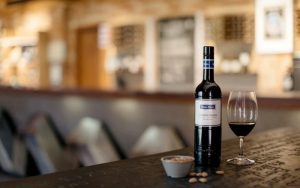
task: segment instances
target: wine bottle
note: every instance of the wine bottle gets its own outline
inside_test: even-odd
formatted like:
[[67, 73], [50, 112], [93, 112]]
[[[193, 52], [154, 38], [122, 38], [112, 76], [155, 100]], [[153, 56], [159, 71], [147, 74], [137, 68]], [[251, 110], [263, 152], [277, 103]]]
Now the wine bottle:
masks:
[[214, 78], [214, 47], [210, 46], [203, 46], [203, 81], [196, 87], [195, 94], [195, 121], [194, 144], [194, 150], [195, 164], [196, 166], [211, 167], [217, 167], [220, 165], [221, 155], [221, 137], [222, 133], [221, 122], [221, 110], [222, 112], [221, 101], [222, 95], [220, 87], [215, 83]]

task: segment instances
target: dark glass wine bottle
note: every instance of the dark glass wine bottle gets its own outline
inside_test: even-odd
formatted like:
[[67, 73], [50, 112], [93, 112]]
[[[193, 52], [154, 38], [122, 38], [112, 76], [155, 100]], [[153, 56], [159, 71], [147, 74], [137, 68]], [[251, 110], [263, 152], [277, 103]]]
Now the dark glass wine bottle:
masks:
[[204, 46], [203, 51], [203, 81], [196, 87], [195, 94], [195, 121], [194, 150], [195, 164], [196, 166], [211, 167], [217, 167], [220, 165], [221, 155], [221, 137], [222, 133], [221, 122], [221, 110], [222, 112], [221, 101], [222, 95], [220, 87], [215, 83], [214, 78], [214, 47], [210, 46]]

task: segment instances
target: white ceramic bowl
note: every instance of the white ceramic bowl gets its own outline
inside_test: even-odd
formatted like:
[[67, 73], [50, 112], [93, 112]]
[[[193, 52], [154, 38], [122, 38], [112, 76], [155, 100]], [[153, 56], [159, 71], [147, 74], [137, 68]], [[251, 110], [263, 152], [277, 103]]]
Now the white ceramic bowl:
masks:
[[192, 165], [194, 161], [194, 157], [190, 156], [176, 155], [172, 155], [174, 156], [166, 156], [161, 158], [162, 163], [164, 168], [167, 175], [173, 178], [179, 178], [184, 177], [188, 175], [191, 169]]

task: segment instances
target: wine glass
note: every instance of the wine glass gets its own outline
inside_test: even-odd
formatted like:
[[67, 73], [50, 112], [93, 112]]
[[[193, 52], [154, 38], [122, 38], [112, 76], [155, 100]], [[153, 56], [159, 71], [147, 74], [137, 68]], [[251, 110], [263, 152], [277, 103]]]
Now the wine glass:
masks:
[[239, 137], [239, 154], [237, 157], [227, 160], [227, 163], [238, 165], [248, 165], [256, 163], [254, 160], [249, 159], [245, 157], [243, 151], [243, 147], [244, 137], [248, 135], [255, 126], [258, 114], [258, 108], [257, 104], [256, 95], [254, 91], [231, 91], [229, 97], [227, 107], [227, 117], [229, 125], [234, 134]]

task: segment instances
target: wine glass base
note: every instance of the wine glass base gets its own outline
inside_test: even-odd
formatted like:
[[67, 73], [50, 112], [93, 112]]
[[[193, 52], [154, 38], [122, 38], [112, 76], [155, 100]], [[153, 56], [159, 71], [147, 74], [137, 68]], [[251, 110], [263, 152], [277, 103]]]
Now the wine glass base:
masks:
[[228, 159], [226, 162], [230, 164], [242, 166], [247, 165], [251, 165], [255, 163], [255, 161], [244, 157], [236, 157], [232, 159]]

